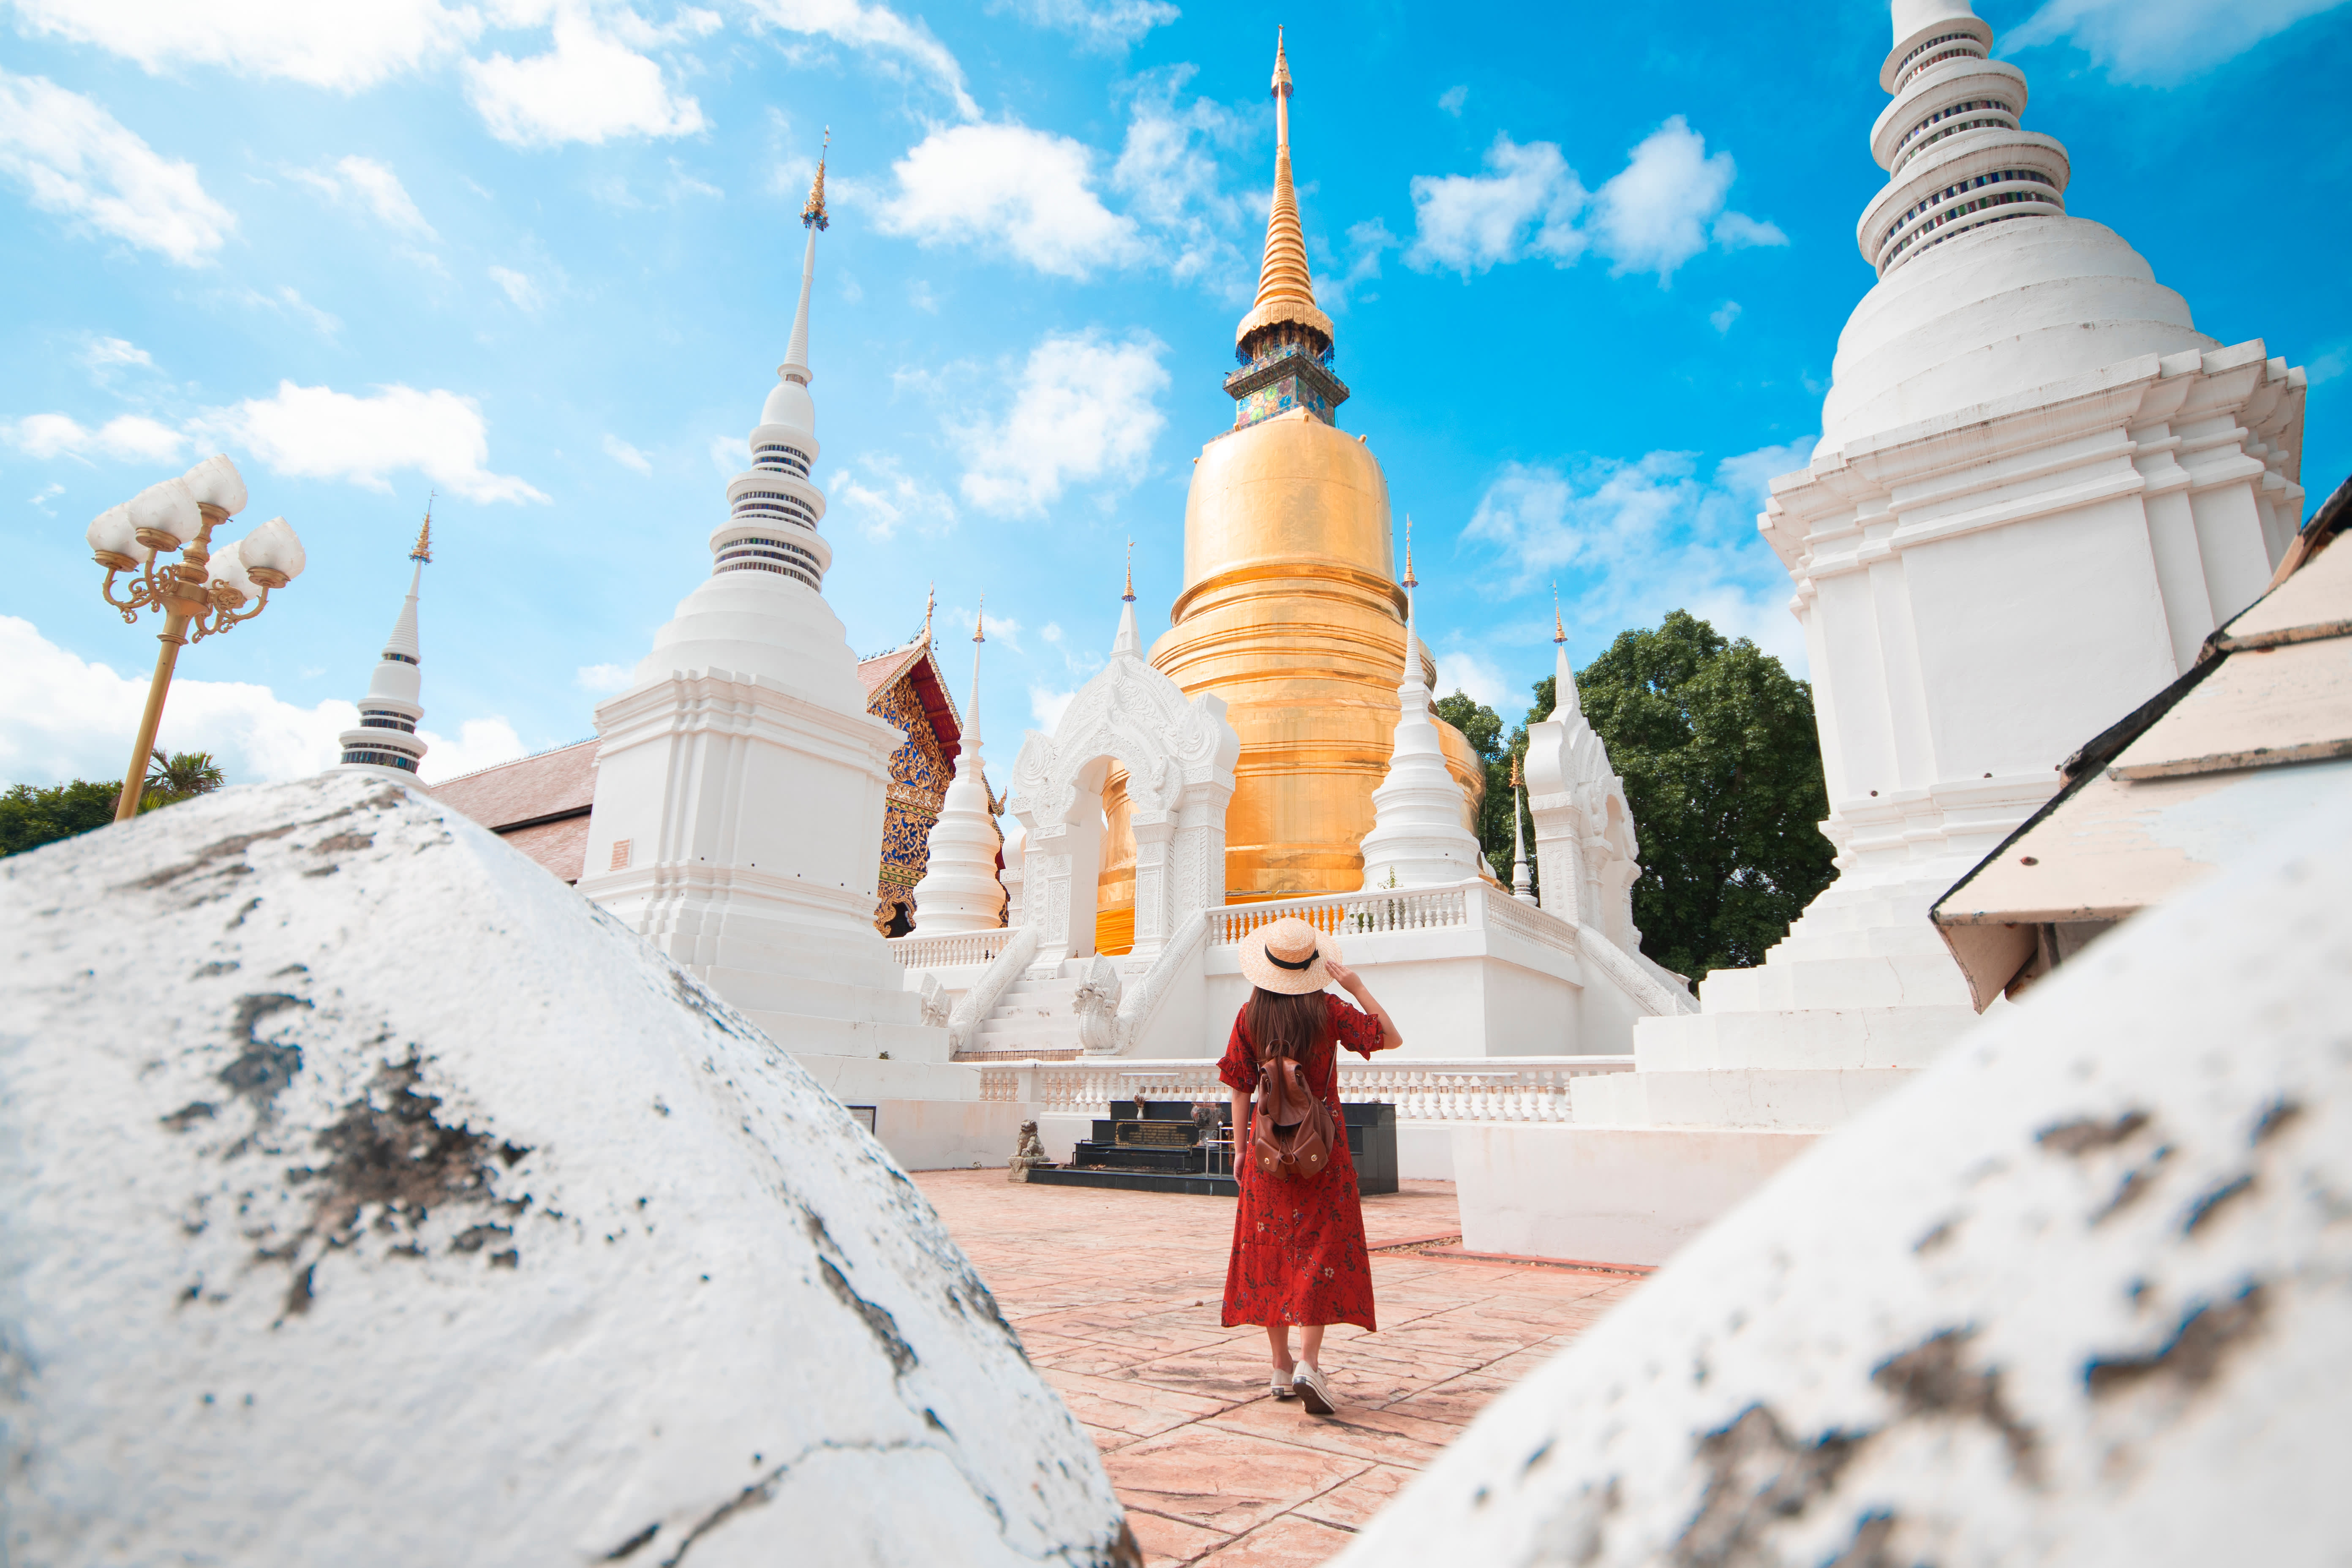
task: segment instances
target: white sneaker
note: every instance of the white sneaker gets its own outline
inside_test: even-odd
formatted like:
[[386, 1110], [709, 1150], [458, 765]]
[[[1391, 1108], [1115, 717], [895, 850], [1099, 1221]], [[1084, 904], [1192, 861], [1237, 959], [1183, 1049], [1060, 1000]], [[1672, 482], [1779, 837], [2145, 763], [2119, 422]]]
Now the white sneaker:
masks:
[[1333, 1415], [1335, 1405], [1329, 1386], [1320, 1370], [1310, 1363], [1301, 1362], [1296, 1368], [1293, 1379], [1294, 1388], [1307, 1413], [1318, 1415]]
[[1286, 1400], [1296, 1396], [1290, 1375], [1278, 1368], [1271, 1371], [1269, 1392], [1276, 1400]]

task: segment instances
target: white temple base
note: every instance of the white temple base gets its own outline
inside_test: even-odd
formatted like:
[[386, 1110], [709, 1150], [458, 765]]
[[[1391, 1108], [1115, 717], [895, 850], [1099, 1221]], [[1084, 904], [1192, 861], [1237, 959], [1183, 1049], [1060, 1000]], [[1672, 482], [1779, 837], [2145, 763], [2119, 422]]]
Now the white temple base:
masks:
[[[1472, 1123], [1452, 1129], [1452, 1164], [1464, 1229], [1463, 1247], [1470, 1251], [1616, 1264], [1657, 1265], [1815, 1142], [1820, 1133], [1759, 1130], [1667, 1131], [1655, 1129], [1567, 1127], [1510, 1123]], [[1577, 1099], [1591, 1085], [1622, 1080], [1633, 1074], [1577, 1080]]]

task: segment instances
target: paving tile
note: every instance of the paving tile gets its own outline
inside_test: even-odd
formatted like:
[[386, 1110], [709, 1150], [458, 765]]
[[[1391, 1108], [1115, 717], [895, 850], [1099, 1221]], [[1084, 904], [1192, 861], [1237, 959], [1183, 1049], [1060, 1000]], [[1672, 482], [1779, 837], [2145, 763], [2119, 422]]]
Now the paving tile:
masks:
[[1386, 1502], [1416, 1477], [1414, 1471], [1392, 1465], [1375, 1465], [1327, 1492], [1297, 1506], [1295, 1514], [1352, 1531], [1361, 1529]]
[[1351, 1532], [1294, 1513], [1277, 1518], [1199, 1561], [1202, 1568], [1316, 1568], [1332, 1559], [1354, 1538]]
[[1264, 1400], [1234, 1406], [1185, 1430], [1207, 1427], [1260, 1436], [1331, 1453], [1417, 1468], [1425, 1467], [1459, 1431], [1454, 1426], [1352, 1402], [1343, 1390], [1336, 1388], [1338, 1410], [1332, 1416], [1308, 1415], [1298, 1403]]
[[1130, 1506], [1127, 1520], [1143, 1552], [1146, 1568], [1171, 1568], [1192, 1562], [1233, 1539], [1223, 1531], [1209, 1530]]
[[1292, 1445], [1199, 1421], [1168, 1434], [1130, 1444], [1104, 1456], [1104, 1464], [1120, 1498], [1131, 1507], [1230, 1535], [1239, 1534], [1368, 1468], [1365, 1459], [1350, 1454]]
[[1043, 1374], [1082, 1423], [1142, 1438], [1154, 1436], [1224, 1409], [1228, 1402], [1189, 1394], [1131, 1380], [1111, 1379], [1054, 1369], [1043, 1369]]
[[[995, 1172], [923, 1173], [916, 1180], [987, 1282], [1032, 1357], [1097, 1443], [1150, 1565], [1321, 1564], [1490, 1400], [1545, 1363], [1639, 1288], [1632, 1278], [1381, 1253], [1371, 1259], [1381, 1331], [1335, 1324], [1326, 1334], [1322, 1359], [1342, 1405], [1335, 1418], [1307, 1417], [1297, 1405], [1267, 1397], [1265, 1332], [1220, 1321], [1234, 1209], [1230, 1200], [1008, 1184]], [[1365, 1203], [1370, 1240], [1448, 1234], [1459, 1226], [1450, 1184], [1405, 1184], [1405, 1192]]]

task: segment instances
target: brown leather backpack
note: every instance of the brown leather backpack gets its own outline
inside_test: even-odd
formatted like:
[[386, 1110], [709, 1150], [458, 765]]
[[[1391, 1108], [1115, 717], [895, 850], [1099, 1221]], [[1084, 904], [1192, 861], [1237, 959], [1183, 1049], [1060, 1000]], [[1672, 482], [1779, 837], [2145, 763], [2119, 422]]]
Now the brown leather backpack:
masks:
[[1313, 1092], [1298, 1062], [1277, 1055], [1261, 1061], [1259, 1090], [1252, 1119], [1252, 1143], [1255, 1165], [1262, 1173], [1288, 1180], [1307, 1180], [1320, 1174], [1329, 1163], [1338, 1134], [1328, 1102]]

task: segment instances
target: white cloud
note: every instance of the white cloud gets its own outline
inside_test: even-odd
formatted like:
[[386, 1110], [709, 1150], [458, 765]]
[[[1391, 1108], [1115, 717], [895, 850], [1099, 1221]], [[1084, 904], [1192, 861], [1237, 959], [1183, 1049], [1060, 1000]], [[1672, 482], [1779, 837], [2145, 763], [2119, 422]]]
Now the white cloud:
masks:
[[1786, 236], [1773, 225], [1723, 207], [1737, 168], [1729, 153], [1706, 153], [1704, 139], [1677, 114], [1632, 150], [1626, 168], [1589, 195], [1553, 142], [1516, 143], [1500, 132], [1486, 155], [1486, 174], [1414, 176], [1410, 185], [1416, 214], [1416, 235], [1406, 261], [1420, 270], [1447, 269], [1467, 276], [1496, 265], [1539, 258], [1568, 267], [1590, 247], [1612, 260], [1613, 274], [1650, 272], [1666, 285], [1675, 269], [1712, 243], [1725, 249], [1788, 244]]
[[545, 294], [537, 283], [526, 274], [502, 266], [493, 265], [488, 270], [488, 277], [499, 285], [513, 305], [527, 314], [536, 314], [546, 303]]
[[1049, 644], [1059, 645], [1063, 640], [1065, 633], [1058, 624], [1048, 622], [1040, 631], [1041, 637]]
[[2004, 39], [2004, 53], [2060, 41], [2074, 43], [2116, 80], [2146, 85], [2172, 86], [2226, 62], [2304, 19], [2333, 10], [2345, 0], [2048, 0]]
[[1679, 267], [1707, 247], [1711, 222], [1715, 238], [1727, 249], [1758, 245], [1786, 245], [1786, 238], [1775, 226], [1722, 208], [1737, 171], [1729, 153], [1706, 153], [1704, 138], [1676, 114], [1631, 151], [1628, 166], [1596, 193], [1591, 225], [1597, 249], [1612, 260], [1612, 273], [1656, 273], [1663, 288]]
[[350, 154], [336, 162], [333, 176], [300, 171], [303, 179], [341, 198], [352, 200], [373, 214], [377, 219], [394, 230], [422, 240], [433, 240], [438, 237], [391, 167], [383, 162]]
[[[0, 780], [45, 785], [77, 777], [102, 780], [121, 776], [150, 685], [144, 669], [124, 675], [104, 663], [89, 662], [51, 643], [27, 619], [0, 615], [0, 664], [13, 678], [0, 687]], [[268, 685], [191, 678], [184, 662], [170, 690], [157, 742], [157, 752], [202, 751], [212, 753], [232, 784], [280, 781], [312, 775], [340, 760], [340, 732], [358, 724], [354, 702], [330, 699], [307, 709], [278, 699]], [[454, 740], [425, 727], [418, 732], [430, 748], [425, 776], [437, 780], [520, 756], [527, 750], [506, 718], [464, 720]]]
[[2306, 370], [2307, 384], [2314, 387], [2331, 382], [2342, 376], [2352, 364], [2352, 343], [2340, 342], [2310, 358]]
[[1035, 728], [1051, 735], [1076, 694], [1076, 688], [1060, 691], [1045, 686], [1033, 685], [1030, 689], [1031, 710]]
[[1727, 636], [1748, 636], [1801, 672], [1804, 659], [1801, 633], [1784, 607], [1790, 589], [1785, 573], [1753, 531], [1769, 478], [1805, 467], [1813, 442], [1809, 438], [1725, 458], [1703, 479], [1690, 453], [1657, 451], [1633, 461], [1591, 460], [1571, 467], [1507, 463], [1488, 487], [1462, 537], [1492, 547], [1508, 593], [1522, 593], [1558, 578], [1567, 586], [1571, 626], [1583, 636], [1605, 639], [1625, 627], [1655, 625], [1667, 611], [1681, 607], [1711, 622]]
[[1458, 119], [1462, 114], [1469, 89], [1465, 83], [1449, 89], [1438, 97], [1437, 105], [1444, 112]]
[[1157, 435], [1166, 422], [1155, 401], [1170, 380], [1160, 361], [1166, 345], [1146, 333], [1114, 342], [1093, 331], [1081, 334], [1050, 334], [1033, 350], [1011, 394], [1009, 410], [1001, 421], [983, 420], [954, 431], [967, 464], [960, 484], [964, 500], [985, 511], [1003, 516], [1037, 516], [1072, 482], [1139, 480]]
[[1742, 308], [1736, 300], [1725, 300], [1708, 317], [1709, 322], [1719, 334], [1727, 334], [1742, 313]]
[[312, 304], [291, 286], [281, 286], [273, 297], [255, 295], [254, 299], [267, 308], [291, 314], [307, 322], [324, 339], [331, 342], [339, 334], [342, 324], [338, 317]]
[[520, 478], [488, 471], [487, 426], [476, 400], [440, 388], [423, 392], [399, 384], [382, 387], [372, 397], [339, 393], [327, 386], [305, 387], [285, 379], [273, 396], [206, 412], [199, 427], [244, 445], [278, 473], [341, 479], [381, 491], [392, 489], [385, 476], [404, 468], [420, 471], [439, 486], [477, 502], [546, 501], [550, 498]]
[[922, 535], [936, 535], [958, 521], [953, 500], [937, 486], [904, 472], [895, 457], [866, 453], [832, 476], [828, 488], [829, 510], [875, 539], [890, 539], [903, 527], [911, 527]]
[[509, 721], [501, 716], [461, 721], [458, 735], [454, 741], [421, 725], [418, 733], [430, 749], [421, 767], [420, 779], [428, 784], [447, 780], [521, 757], [529, 752]]
[[[942, 606], [938, 615], [934, 634], [946, 651], [968, 642], [974, 612], [969, 606]], [[983, 613], [987, 640], [1018, 653], [1022, 651], [1020, 637], [1024, 627], [1018, 619]]]
[[607, 432], [602, 438], [602, 448], [607, 456], [622, 465], [646, 476], [651, 476], [653, 467], [643, 452], [629, 443]]
[[748, 444], [742, 437], [718, 436], [711, 438], [707, 450], [714, 465], [721, 475], [730, 479], [749, 467], [751, 460]]
[[1250, 275], [1235, 237], [1246, 230], [1249, 215], [1242, 198], [1223, 191], [1217, 148], [1244, 146], [1256, 128], [1250, 120], [1205, 98], [1179, 103], [1181, 90], [1194, 73], [1191, 66], [1149, 73], [1138, 82], [1121, 152], [1110, 173], [1109, 186], [1128, 199], [1129, 217], [1150, 230], [1149, 247], [1180, 282], [1200, 278], [1224, 278], [1237, 281]]
[[52, 481], [32, 495], [26, 498], [26, 503], [51, 516], [57, 515], [47, 503], [64, 493], [65, 488], [62, 483]]
[[199, 265], [218, 250], [236, 224], [234, 215], [205, 191], [194, 163], [165, 158], [93, 100], [38, 77], [17, 77], [0, 69], [0, 171], [26, 189], [34, 206], [188, 266]]
[[81, 356], [82, 362], [101, 382], [109, 371], [117, 366], [133, 366], [152, 370], [156, 367], [150, 354], [124, 339], [100, 335], [93, 339]]
[[1024, 22], [1076, 36], [1082, 47], [1106, 53], [1121, 53], [1154, 27], [1173, 23], [1181, 15], [1178, 7], [1162, 0], [1011, 0], [1009, 8]]
[[1345, 268], [1336, 275], [1317, 275], [1312, 281], [1318, 301], [1334, 314], [1342, 313], [1357, 303], [1367, 302], [1377, 296], [1361, 290], [1361, 284], [1380, 279], [1382, 257], [1389, 250], [1402, 247], [1403, 244], [1387, 229], [1383, 219], [1376, 218], [1350, 226], [1346, 236], [1349, 259]]
[[1588, 198], [1582, 184], [1554, 143], [1538, 142], [1521, 146], [1499, 132], [1484, 158], [1489, 173], [1480, 175], [1413, 176], [1409, 186], [1416, 215], [1416, 238], [1405, 256], [1408, 264], [1421, 270], [1442, 268], [1469, 274], [1531, 256], [1543, 256], [1560, 265], [1571, 264], [1586, 247], [1573, 222]]
[[634, 670], [629, 667], [608, 663], [579, 667], [575, 674], [575, 683], [583, 690], [599, 695], [614, 694], [628, 689], [634, 682]]
[[179, 0], [16, 0], [16, 19], [29, 31], [94, 45], [136, 62], [152, 74], [182, 64], [219, 66], [247, 76], [284, 78], [349, 93], [454, 51], [478, 36], [483, 21], [473, 6], [445, 7], [438, 0], [369, 0], [365, 5], [322, 5], [314, 0], [252, 0], [194, 5]]
[[917, 279], [908, 284], [907, 291], [908, 301], [910, 307], [932, 314], [938, 314], [940, 302], [927, 280]]
[[1436, 655], [1437, 693], [1442, 696], [1459, 690], [1482, 705], [1493, 708], [1505, 700], [1509, 691], [1509, 682], [1497, 667], [1470, 651], [1459, 650]]
[[967, 124], [935, 130], [892, 166], [898, 188], [882, 207], [879, 226], [887, 233], [911, 237], [926, 247], [960, 243], [1003, 249], [1043, 273], [1083, 280], [1097, 268], [1134, 260], [1143, 253], [1133, 222], [1107, 209], [1091, 187], [1092, 152], [1073, 139], [1012, 124]]
[[[617, 136], [674, 137], [700, 132], [707, 124], [695, 98], [672, 94], [658, 63], [603, 29], [583, 5], [566, 4], [557, 8], [552, 26], [553, 48], [548, 53], [518, 60], [501, 53], [465, 65], [469, 100], [493, 136], [513, 144], [530, 147], [555, 146], [572, 141], [599, 144]], [[622, 12], [619, 18], [644, 26], [633, 13]]]
[[62, 455], [86, 459], [96, 458], [121, 461], [169, 462], [176, 459], [187, 445], [187, 437], [155, 420], [140, 416], [121, 415], [95, 428], [86, 427], [69, 416], [58, 413], [27, 416], [11, 425], [0, 425], [0, 437], [33, 458], [45, 460]]
[[954, 56], [919, 22], [911, 23], [886, 5], [859, 4], [857, 0], [751, 0], [751, 9], [761, 20], [786, 31], [824, 38], [865, 53], [885, 69], [927, 78], [954, 101], [958, 114], [967, 120], [978, 120], [981, 111], [965, 89], [963, 71]]

